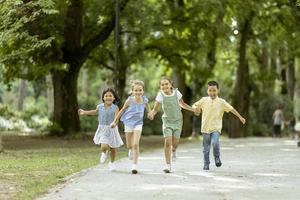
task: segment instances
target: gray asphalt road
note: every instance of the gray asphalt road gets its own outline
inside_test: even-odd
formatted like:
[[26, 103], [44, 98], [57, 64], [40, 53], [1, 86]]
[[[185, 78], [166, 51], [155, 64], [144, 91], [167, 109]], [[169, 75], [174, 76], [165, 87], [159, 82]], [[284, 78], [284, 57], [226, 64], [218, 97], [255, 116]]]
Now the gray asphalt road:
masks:
[[127, 159], [119, 160], [117, 163], [118, 170], [114, 172], [109, 172], [107, 164], [97, 166], [84, 171], [71, 178], [64, 184], [50, 191], [50, 193], [39, 199], [42, 200], [57, 200], [64, 199], [73, 200], [77, 199], [92, 200], [174, 200], [197, 200], [201, 199], [224, 200], [234, 199], [238, 200], [269, 199], [300, 199], [300, 148], [296, 146], [296, 141], [285, 139], [261, 138], [250, 138], [246, 139], [237, 139], [233, 140], [225, 139], [221, 140], [221, 157], [223, 164], [221, 168], [216, 168], [212, 159], [209, 173], [202, 170], [203, 164], [202, 146], [200, 141], [183, 144], [178, 150], [178, 160], [172, 164], [173, 173], [168, 174], [164, 174], [162, 170], [163, 164], [163, 150], [142, 154], [139, 165], [140, 173], [134, 176], [130, 172], [131, 162]]

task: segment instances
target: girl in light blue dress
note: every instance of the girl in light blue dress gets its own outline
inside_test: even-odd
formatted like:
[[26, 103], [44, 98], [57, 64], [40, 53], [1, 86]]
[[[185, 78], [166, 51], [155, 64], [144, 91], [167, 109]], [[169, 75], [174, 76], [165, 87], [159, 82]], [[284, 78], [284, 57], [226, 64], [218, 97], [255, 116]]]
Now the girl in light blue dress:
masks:
[[78, 111], [80, 115], [98, 115], [98, 119], [99, 123], [98, 127], [93, 139], [94, 143], [101, 146], [101, 150], [102, 152], [100, 158], [100, 163], [104, 163], [107, 158], [108, 152], [110, 149], [110, 157], [109, 168], [112, 172], [116, 167], [114, 162], [116, 154], [116, 149], [124, 144], [121, 138], [117, 127], [111, 128], [110, 126], [119, 110], [117, 106], [114, 104], [118, 99], [118, 98], [113, 90], [109, 88], [102, 92], [102, 97], [103, 103], [97, 105], [96, 110], [88, 110], [90, 111], [79, 109]]
[[117, 122], [120, 118], [124, 125], [127, 147], [129, 150], [128, 155], [130, 159], [133, 159], [133, 164], [131, 170], [132, 173], [134, 174], [138, 173], [137, 166], [139, 154], [139, 143], [142, 131], [143, 125], [144, 110], [146, 107], [148, 114], [148, 118], [150, 111], [150, 107], [148, 103], [148, 99], [144, 95], [144, 83], [138, 80], [130, 81], [131, 87], [131, 93], [132, 95], [128, 97], [121, 110], [119, 111], [110, 127], [116, 127]]

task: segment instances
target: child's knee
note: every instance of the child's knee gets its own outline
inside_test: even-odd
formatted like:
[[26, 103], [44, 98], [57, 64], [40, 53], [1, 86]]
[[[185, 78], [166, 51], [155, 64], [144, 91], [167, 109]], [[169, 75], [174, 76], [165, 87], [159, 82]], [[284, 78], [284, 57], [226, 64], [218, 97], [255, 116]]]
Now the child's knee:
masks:
[[165, 143], [165, 147], [170, 148], [168, 147], [172, 147], [172, 141], [166, 140]]
[[214, 148], [217, 144], [217, 142], [213, 142], [211, 143]]
[[116, 153], [116, 149], [112, 148], [111, 147], [111, 151], [110, 149], [111, 153]]
[[104, 144], [101, 144], [100, 148], [103, 152], [104, 151], [108, 150], [108, 145]]
[[134, 149], [138, 149], [139, 147], [139, 145], [140, 144], [136, 143], [132, 145], [133, 150]]

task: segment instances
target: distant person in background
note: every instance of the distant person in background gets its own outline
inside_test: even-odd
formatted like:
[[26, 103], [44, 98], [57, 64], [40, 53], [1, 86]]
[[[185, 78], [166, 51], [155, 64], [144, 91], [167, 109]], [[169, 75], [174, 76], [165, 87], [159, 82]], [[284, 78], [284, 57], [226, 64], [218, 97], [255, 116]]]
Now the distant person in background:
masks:
[[294, 140], [296, 137], [296, 129], [295, 131], [296, 120], [294, 116], [292, 116], [289, 121], [288, 124], [289, 131], [290, 137], [290, 138]]
[[[298, 136], [298, 140], [300, 137], [299, 133], [300, 135], [300, 117], [298, 117], [298, 119], [296, 123], [295, 124], [295, 132], [296, 132]], [[299, 148], [300, 146], [300, 139], [297, 144], [298, 146]]]
[[283, 120], [283, 112], [282, 110], [283, 108], [280, 104], [274, 112], [272, 117], [273, 121], [273, 137], [281, 137], [281, 127]]

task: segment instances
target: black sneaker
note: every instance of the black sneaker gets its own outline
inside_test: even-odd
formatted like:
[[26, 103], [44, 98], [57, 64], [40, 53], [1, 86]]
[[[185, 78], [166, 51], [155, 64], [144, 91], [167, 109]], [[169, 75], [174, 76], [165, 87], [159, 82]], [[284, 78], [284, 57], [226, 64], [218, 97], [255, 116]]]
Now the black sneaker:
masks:
[[132, 174], [137, 174], [138, 173], [137, 168], [137, 164], [133, 164], [131, 170]]
[[209, 165], [204, 165], [203, 170], [209, 170]]
[[171, 171], [171, 165], [170, 164], [166, 164], [163, 170], [165, 173], [170, 173]]
[[215, 157], [215, 163], [216, 167], [221, 167], [222, 163], [219, 157]]

